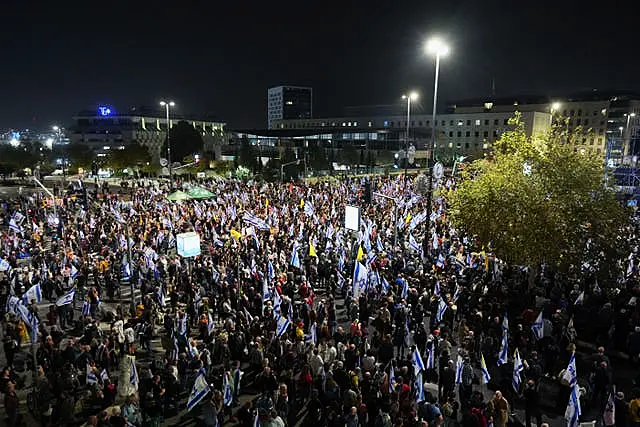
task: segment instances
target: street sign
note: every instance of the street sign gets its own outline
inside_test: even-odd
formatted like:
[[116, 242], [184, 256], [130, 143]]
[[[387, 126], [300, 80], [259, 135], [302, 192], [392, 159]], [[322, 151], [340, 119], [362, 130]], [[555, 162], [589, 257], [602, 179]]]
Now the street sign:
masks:
[[197, 178], [205, 178], [205, 172], [197, 172]]
[[433, 167], [433, 177], [435, 177], [437, 179], [441, 179], [444, 175], [444, 167], [441, 162], [437, 162]]
[[181, 256], [186, 257], [190, 257], [199, 256], [201, 253], [200, 243], [200, 239], [199, 235], [195, 232], [180, 233], [176, 237], [177, 253]]

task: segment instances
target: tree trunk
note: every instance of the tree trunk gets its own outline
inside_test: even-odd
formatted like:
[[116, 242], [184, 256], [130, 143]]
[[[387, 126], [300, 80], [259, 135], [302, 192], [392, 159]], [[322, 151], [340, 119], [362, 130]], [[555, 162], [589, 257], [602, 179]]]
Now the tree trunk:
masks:
[[530, 291], [535, 287], [535, 283], [537, 276], [539, 272], [539, 266], [538, 264], [528, 265], [528, 288], [526, 288]]

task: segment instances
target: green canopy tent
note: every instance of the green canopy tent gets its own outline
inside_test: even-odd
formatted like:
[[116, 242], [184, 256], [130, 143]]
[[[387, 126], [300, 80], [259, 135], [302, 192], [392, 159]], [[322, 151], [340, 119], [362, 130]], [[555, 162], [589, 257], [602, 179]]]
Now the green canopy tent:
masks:
[[207, 190], [200, 187], [194, 187], [190, 189], [189, 189], [187, 193], [188, 196], [193, 199], [203, 199], [212, 198], [216, 196], [211, 192]]
[[182, 201], [191, 199], [191, 197], [186, 193], [179, 190], [178, 190], [173, 193], [167, 195], [167, 199], [171, 201]]

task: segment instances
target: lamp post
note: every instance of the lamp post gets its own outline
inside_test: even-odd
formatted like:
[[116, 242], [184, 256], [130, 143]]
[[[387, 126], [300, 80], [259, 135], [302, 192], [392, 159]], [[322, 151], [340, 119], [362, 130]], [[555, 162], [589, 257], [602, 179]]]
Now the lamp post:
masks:
[[[66, 182], [66, 162], [67, 164], [66, 155], [66, 149], [63, 155], [62, 161], [63, 183], [63, 189]], [[57, 143], [60, 147], [61, 143], [61, 133], [62, 131], [60, 127], [56, 125], [52, 126], [52, 128], [54, 132], [56, 132]]]
[[406, 186], [408, 163], [409, 136], [410, 127], [411, 102], [418, 99], [419, 96], [417, 92], [412, 92], [407, 95], [402, 95], [402, 99], [407, 101], [407, 119], [406, 123], [405, 148], [405, 161], [404, 174], [405, 184]]
[[[629, 130], [630, 120], [631, 118], [636, 116], [636, 113], [630, 112], [632, 113], [625, 114], [626, 118], [627, 118], [626, 122], [625, 133], [625, 138], [628, 142], [627, 143], [627, 155], [629, 155], [628, 151], [631, 147], [629, 146], [631, 142], [631, 136]], [[632, 152], [631, 156], [635, 156], [635, 147], [633, 147]], [[634, 141], [634, 146], [635, 144], [635, 139]]]
[[428, 211], [428, 229], [430, 229], [430, 224], [433, 183], [432, 169], [434, 156], [434, 151], [436, 144], [436, 131], [437, 127], [436, 120], [437, 97], [439, 76], [440, 58], [446, 56], [449, 52], [449, 48], [440, 38], [434, 37], [427, 41], [425, 48], [425, 52], [430, 55], [435, 55], [435, 61], [434, 92], [433, 98], [432, 121], [432, 125], [431, 146], [429, 150], [427, 167], [428, 173], [427, 207]]
[[[170, 133], [170, 112], [169, 114], [170, 107], [175, 107], [175, 103], [172, 101], [161, 101], [160, 104], [161, 106], [165, 107], [166, 114], [167, 134], [167, 157], [169, 174], [170, 184], [172, 181], [172, 165], [171, 156]], [[173, 185], [171, 183], [171, 187], [173, 187]]]

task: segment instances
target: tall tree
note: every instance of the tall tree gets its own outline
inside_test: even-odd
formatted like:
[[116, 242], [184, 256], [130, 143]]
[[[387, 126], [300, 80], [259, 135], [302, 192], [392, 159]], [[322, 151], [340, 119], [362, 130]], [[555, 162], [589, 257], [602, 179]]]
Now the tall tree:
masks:
[[256, 172], [258, 167], [257, 162], [256, 154], [254, 148], [245, 134], [241, 139], [240, 144], [238, 156], [238, 161], [239, 165], [248, 168], [251, 172]]
[[107, 162], [109, 166], [115, 169], [123, 169], [129, 167], [140, 165], [144, 165], [152, 159], [147, 148], [135, 142], [125, 146], [124, 150], [112, 150], [108, 158]]
[[581, 129], [568, 133], [560, 126], [555, 126], [549, 134], [539, 137], [526, 136], [520, 114], [516, 115], [510, 122], [512, 129], [504, 133], [494, 145], [494, 150], [486, 159], [474, 161], [462, 174], [463, 178], [456, 191], [450, 194], [451, 216], [455, 224], [476, 236], [480, 243], [491, 247], [498, 257], [512, 264], [530, 266], [532, 280], [540, 264], [547, 264], [561, 269], [578, 268], [586, 262], [604, 262], [588, 258], [588, 252], [609, 254], [617, 252], [612, 246], [621, 244], [617, 238], [628, 218], [625, 208], [616, 201], [614, 193], [603, 184], [604, 170], [601, 156], [590, 151], [576, 150], [573, 142], [582, 139]]
[[86, 169], [90, 167], [91, 163], [94, 159], [95, 155], [91, 148], [84, 144], [80, 143], [72, 143], [66, 146], [60, 146], [61, 154], [62, 158], [66, 158], [70, 164], [74, 167], [81, 167]]
[[[172, 127], [170, 131], [171, 153], [171, 157], [172, 161], [178, 161], [187, 156], [191, 156], [197, 153], [202, 153], [204, 144], [202, 134], [192, 125], [185, 121], [179, 121], [176, 125]], [[161, 157], [165, 157], [167, 152], [166, 140], [162, 148]]]

